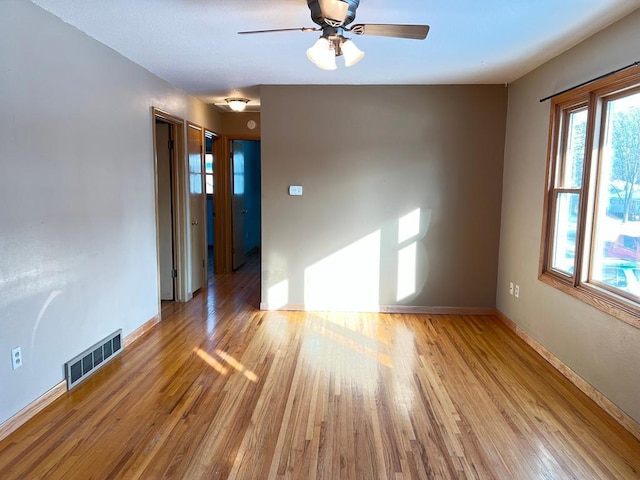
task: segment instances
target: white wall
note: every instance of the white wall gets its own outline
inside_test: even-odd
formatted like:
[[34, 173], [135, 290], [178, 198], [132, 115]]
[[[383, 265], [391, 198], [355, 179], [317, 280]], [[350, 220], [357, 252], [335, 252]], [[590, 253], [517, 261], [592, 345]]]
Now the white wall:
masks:
[[[539, 103], [541, 98], [640, 59], [640, 10], [627, 17], [510, 85], [504, 165], [500, 257], [498, 274], [497, 307], [555, 355], [636, 420], [640, 421], [640, 330], [607, 315], [541, 282], [537, 278], [541, 236], [542, 214], [550, 106], [549, 102]], [[508, 294], [509, 280], [518, 283], [521, 288], [519, 300]]]
[[[0, 5], [0, 221], [0, 424], [63, 379], [63, 363], [120, 327], [125, 336], [158, 314], [152, 125], [151, 110], [152, 105], [214, 130], [216, 118], [206, 105], [190, 97], [26, 0], [1, 0]], [[21, 345], [25, 365], [16, 371], [11, 370], [10, 350]]]

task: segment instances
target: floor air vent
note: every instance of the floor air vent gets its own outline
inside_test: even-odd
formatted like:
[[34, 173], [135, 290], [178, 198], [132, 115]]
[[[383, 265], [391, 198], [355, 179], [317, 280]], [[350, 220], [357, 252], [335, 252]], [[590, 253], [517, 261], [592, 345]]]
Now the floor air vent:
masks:
[[74, 387], [83, 380], [121, 352], [122, 348], [121, 334], [123, 330], [118, 330], [71, 360], [65, 364], [65, 372], [67, 384], [69, 390]]

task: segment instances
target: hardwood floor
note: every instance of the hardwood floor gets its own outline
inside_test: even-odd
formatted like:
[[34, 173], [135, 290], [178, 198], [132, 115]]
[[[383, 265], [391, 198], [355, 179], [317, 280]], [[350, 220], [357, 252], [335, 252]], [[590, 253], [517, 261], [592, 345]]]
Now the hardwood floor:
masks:
[[622, 428], [494, 317], [331, 313], [262, 312], [255, 309], [259, 302], [259, 267], [255, 261], [235, 274], [220, 276], [189, 303], [163, 306], [163, 321], [76, 389], [61, 398], [0, 443], [0, 479], [305, 479], [627, 479], [640, 478], [640, 442]]

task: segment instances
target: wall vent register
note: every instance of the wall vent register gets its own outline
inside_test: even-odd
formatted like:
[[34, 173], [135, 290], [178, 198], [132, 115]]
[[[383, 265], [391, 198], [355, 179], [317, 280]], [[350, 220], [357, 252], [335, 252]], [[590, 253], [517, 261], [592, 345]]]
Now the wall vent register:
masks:
[[98, 369], [117, 356], [122, 350], [122, 330], [120, 329], [94, 345], [75, 357], [65, 364], [65, 373], [68, 390], [74, 387]]

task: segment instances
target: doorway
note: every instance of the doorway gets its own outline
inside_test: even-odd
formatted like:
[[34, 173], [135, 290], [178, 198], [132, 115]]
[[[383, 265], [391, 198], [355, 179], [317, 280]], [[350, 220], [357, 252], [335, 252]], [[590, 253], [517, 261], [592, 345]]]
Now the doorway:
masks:
[[[220, 137], [198, 126], [153, 108], [153, 125], [156, 175], [166, 185], [166, 176], [170, 177], [171, 189], [164, 188], [168, 194], [161, 193], [162, 188], [156, 183], [157, 216], [158, 298], [182, 302], [188, 301], [197, 290], [207, 285], [212, 273], [228, 273], [240, 267], [247, 256], [260, 251], [261, 243], [261, 147], [259, 137], [241, 138]], [[163, 164], [163, 155], [170, 158], [170, 163]], [[238, 254], [233, 262], [234, 245]], [[229, 161], [218, 161], [225, 158]]]
[[[231, 250], [230, 242], [220, 241], [219, 236], [224, 235], [231, 237], [229, 199], [230, 180], [218, 183], [216, 179], [229, 177], [221, 174], [219, 170], [226, 162], [217, 162], [215, 158], [223, 158], [223, 146], [226, 142], [216, 141], [220, 137], [202, 127], [152, 107], [153, 117], [154, 164], [156, 179], [156, 207], [158, 278], [158, 301], [169, 300], [184, 302], [190, 300], [195, 292], [205, 287], [208, 282], [208, 265], [212, 265], [215, 257], [216, 269], [228, 268], [217, 273], [226, 273], [232, 270], [225, 266], [225, 249]], [[209, 225], [207, 212], [210, 208], [212, 218], [215, 206], [219, 211], [215, 218], [215, 229]], [[215, 241], [214, 255], [208, 255], [208, 243], [213, 246]], [[211, 195], [208, 208], [207, 195], [210, 191]], [[224, 204], [228, 208], [220, 208]]]
[[214, 223], [215, 210], [216, 206], [215, 201], [215, 196], [217, 187], [217, 183], [215, 175], [216, 167], [216, 161], [214, 144], [218, 139], [217, 135], [205, 129], [205, 184], [206, 206], [206, 218], [207, 258], [207, 278], [210, 278], [214, 273], [214, 244], [215, 240]]
[[187, 288], [187, 262], [186, 211], [184, 182], [185, 178], [181, 163], [184, 153], [184, 121], [153, 107], [152, 116], [155, 182], [156, 216], [156, 246], [158, 270], [158, 289], [159, 311], [163, 300], [186, 301], [190, 298]]
[[172, 160], [174, 145], [173, 132], [170, 124], [157, 118], [155, 122], [156, 139], [155, 143], [156, 151], [157, 179], [158, 235], [158, 247], [160, 286], [160, 299], [174, 301], [175, 297], [175, 279], [177, 271], [175, 267], [174, 206], [173, 198], [174, 194], [172, 186], [174, 182]]
[[249, 255], [260, 252], [261, 242], [261, 145], [259, 140], [238, 140], [232, 139], [229, 145], [230, 150], [231, 188], [232, 260], [232, 269], [236, 270], [242, 266]]

